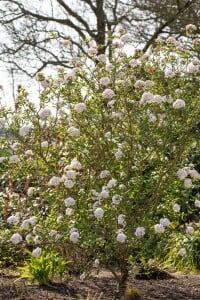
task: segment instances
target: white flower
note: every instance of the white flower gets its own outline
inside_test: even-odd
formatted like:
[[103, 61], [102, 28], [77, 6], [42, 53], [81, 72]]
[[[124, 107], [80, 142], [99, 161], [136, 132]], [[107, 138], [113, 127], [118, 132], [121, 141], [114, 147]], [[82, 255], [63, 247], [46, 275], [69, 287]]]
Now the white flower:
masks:
[[174, 204], [173, 207], [173, 211], [177, 213], [181, 212], [180, 211], [180, 205], [178, 204]]
[[90, 47], [88, 50], [88, 54], [89, 56], [93, 56], [97, 55], [98, 51], [96, 47]]
[[110, 139], [111, 137], [111, 132], [109, 131], [105, 133], [104, 136], [105, 138]]
[[131, 42], [132, 40], [131, 35], [127, 34], [125, 34], [121, 37], [121, 41], [125, 43]]
[[64, 181], [64, 186], [69, 189], [73, 187], [74, 186], [74, 182], [71, 180], [69, 179]]
[[84, 103], [77, 103], [74, 107], [74, 108], [77, 113], [82, 113], [85, 109], [86, 111], [86, 104]]
[[197, 29], [197, 27], [193, 24], [187, 24], [186, 27], [186, 31], [196, 31]]
[[117, 182], [117, 180], [112, 178], [112, 179], [109, 180], [107, 184], [107, 188], [112, 188], [116, 186]]
[[190, 176], [193, 178], [198, 179], [200, 179], [200, 175], [198, 171], [194, 169], [192, 170], [190, 170], [188, 171]]
[[29, 127], [31, 126], [25, 125], [19, 129], [19, 135], [23, 137], [24, 137], [29, 134], [31, 128]]
[[37, 217], [35, 216], [33, 216], [29, 218], [29, 222], [31, 225], [35, 225], [36, 221], [37, 221]]
[[30, 224], [29, 219], [24, 219], [26, 220], [23, 220], [22, 224], [22, 228], [26, 230], [28, 230], [30, 228]]
[[107, 170], [103, 170], [103, 172], [102, 170], [99, 176], [101, 179], [108, 177], [110, 174], [111, 173]]
[[68, 179], [75, 179], [77, 175], [77, 172], [74, 170], [68, 170], [67, 172], [66, 170], [66, 175]]
[[190, 178], [186, 178], [184, 181], [184, 187], [187, 188], [191, 188], [192, 186], [192, 180]]
[[53, 230], [53, 229], [49, 232], [49, 236], [53, 237], [57, 235], [57, 230]]
[[175, 76], [175, 72], [174, 72], [171, 70], [166, 70], [165, 73], [165, 77], [167, 77], [171, 78]]
[[116, 238], [119, 243], [125, 243], [125, 242], [127, 238], [127, 237], [123, 232], [119, 232], [117, 235], [117, 238]]
[[105, 89], [102, 94], [102, 97], [105, 99], [112, 99], [115, 95], [114, 91], [111, 89]]
[[154, 99], [154, 95], [153, 94], [149, 92], [144, 92], [146, 93], [143, 93], [142, 97], [139, 102], [140, 105], [144, 105], [148, 103], [151, 103]]
[[161, 224], [156, 224], [155, 226], [154, 224], [154, 229], [156, 233], [164, 233], [165, 229], [165, 227]]
[[110, 83], [110, 79], [107, 77], [102, 77], [99, 82], [100, 82], [100, 85], [105, 86], [106, 86]]
[[121, 214], [119, 215], [118, 216], [118, 224], [124, 226], [126, 225], [125, 216], [126, 215]]
[[0, 118], [0, 128], [3, 128], [4, 127], [6, 123], [6, 119], [4, 118]]
[[194, 65], [193, 63], [189, 63], [187, 67], [187, 71], [190, 73], [194, 73], [198, 72], [199, 69], [198, 66]]
[[115, 48], [119, 48], [121, 45], [121, 40], [118, 38], [114, 38], [112, 42], [112, 46]]
[[35, 258], [39, 258], [40, 257], [42, 253], [42, 249], [38, 247], [32, 251], [32, 254]]
[[185, 248], [181, 248], [178, 253], [179, 255], [184, 256], [187, 254], [187, 253]]
[[177, 175], [180, 180], [184, 180], [187, 176], [187, 173], [185, 169], [180, 169], [177, 171]]
[[65, 210], [65, 214], [68, 216], [69, 216], [73, 215], [74, 211], [72, 208], [68, 208]]
[[13, 234], [10, 240], [12, 243], [16, 245], [17, 244], [21, 242], [22, 240], [22, 236], [18, 233], [14, 233], [16, 234]]
[[96, 208], [94, 212], [94, 216], [97, 218], [102, 218], [104, 214], [104, 210], [103, 209], [99, 207], [100, 208]]
[[80, 129], [79, 129], [75, 127], [72, 126], [68, 128], [68, 132], [70, 135], [75, 137], [80, 135]]
[[6, 160], [6, 157], [0, 157], [0, 163], [1, 163]]
[[145, 228], [143, 227], [137, 227], [135, 231], [135, 233], [136, 237], [140, 238], [144, 236], [145, 234]]
[[108, 62], [107, 64], [106, 62], [105, 70], [109, 72], [113, 70], [114, 69], [114, 65]]
[[122, 197], [120, 195], [116, 194], [114, 195], [113, 195], [112, 199], [112, 203], [116, 205], [120, 203], [122, 199]]
[[177, 99], [174, 103], [173, 101], [173, 108], [176, 109], [184, 108], [185, 106], [185, 101], [181, 99]]
[[60, 178], [56, 176], [54, 176], [49, 180], [48, 185], [51, 186], [57, 186], [60, 182]]
[[161, 95], [154, 95], [154, 98], [152, 102], [157, 103], [161, 103], [163, 99]]
[[39, 115], [39, 116], [41, 120], [45, 120], [49, 118], [50, 116], [51, 118], [51, 114], [52, 114], [50, 109], [48, 108], [44, 108], [40, 110]]
[[37, 234], [34, 239], [34, 243], [36, 244], [40, 244], [41, 242], [41, 240], [39, 236]]
[[61, 223], [63, 219], [63, 215], [62, 217], [61, 215], [57, 217], [56, 221], [57, 223]]
[[77, 243], [80, 235], [79, 235], [78, 231], [74, 231], [70, 233], [70, 238], [69, 236], [70, 241], [74, 242], [72, 243]]
[[101, 194], [99, 194], [101, 198], [105, 199], [109, 197], [109, 192], [107, 190], [103, 189], [100, 193]]
[[106, 55], [102, 54], [101, 54], [97, 56], [97, 60], [100, 62], [106, 63]]
[[68, 71], [65, 75], [65, 77], [64, 77], [67, 82], [72, 81], [75, 79], [76, 74], [74, 69], [72, 69]]
[[35, 187], [29, 187], [27, 191], [27, 195], [30, 197], [31, 196], [35, 193], [36, 189]]
[[134, 87], [137, 89], [143, 89], [145, 86], [145, 81], [141, 80], [137, 80], [134, 84]]
[[86, 273], [84, 271], [80, 276], [80, 280], [85, 280], [86, 278]]
[[195, 202], [195, 207], [200, 208], [200, 200], [196, 199]]
[[9, 160], [11, 163], [15, 163], [15, 164], [19, 162], [20, 160], [18, 156], [17, 155], [14, 155], [10, 156]]
[[194, 232], [194, 228], [191, 226], [187, 226], [186, 229], [186, 233], [191, 234], [191, 236]]
[[26, 150], [25, 152], [25, 156], [26, 155], [30, 156], [33, 155], [33, 151], [29, 149], [30, 150]]
[[117, 159], [121, 158], [123, 155], [123, 153], [121, 149], [118, 149], [114, 154], [116, 158]]
[[41, 148], [48, 148], [49, 143], [47, 142], [49, 141], [44, 141], [42, 142], [41, 143]]
[[71, 168], [76, 170], [80, 170], [82, 167], [81, 163], [76, 159], [78, 158], [75, 158], [71, 161], [70, 166]]
[[94, 267], [98, 268], [100, 264], [100, 263], [99, 259], [95, 259], [94, 263]]
[[160, 220], [160, 224], [164, 226], [165, 227], [169, 226], [171, 223], [168, 218], [161, 218]]
[[[130, 59], [129, 65], [134, 68], [138, 66], [139, 65], [139, 61], [136, 59], [132, 59], [131, 61]], [[140, 81], [139, 79], [138, 81]], [[144, 82], [144, 81], [143, 80], [143, 82]]]
[[26, 235], [25, 239], [27, 243], [31, 243], [30, 242], [32, 238], [32, 234], [30, 233]]
[[17, 225], [19, 223], [19, 219], [18, 216], [14, 215], [11, 216], [7, 218], [7, 222], [12, 225]]
[[64, 200], [65, 204], [67, 207], [74, 206], [76, 204], [76, 200], [72, 197], [69, 197]]

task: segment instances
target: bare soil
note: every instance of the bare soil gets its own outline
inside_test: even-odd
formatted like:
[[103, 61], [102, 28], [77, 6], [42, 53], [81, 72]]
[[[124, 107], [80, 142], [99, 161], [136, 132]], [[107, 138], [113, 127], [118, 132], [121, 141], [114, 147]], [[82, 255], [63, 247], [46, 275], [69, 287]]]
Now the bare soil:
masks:
[[[110, 300], [114, 299], [116, 288], [116, 283], [111, 273], [105, 269], [101, 271], [98, 276], [95, 275], [86, 280], [80, 280], [80, 278], [74, 277], [70, 280], [62, 283], [60, 282], [54, 283], [54, 287], [46, 287], [35, 284], [31, 284], [23, 280], [15, 282], [16, 277], [10, 274], [4, 270], [0, 276], [0, 300], [61, 300], [66, 299], [73, 300], [77, 299], [98, 300]], [[182, 275], [172, 274], [172, 277], [168, 277], [164, 279], [139, 280], [132, 276], [130, 277], [129, 284], [134, 286], [140, 289], [143, 295], [142, 299], [147, 300], [200, 300], [200, 274], [196, 275]]]

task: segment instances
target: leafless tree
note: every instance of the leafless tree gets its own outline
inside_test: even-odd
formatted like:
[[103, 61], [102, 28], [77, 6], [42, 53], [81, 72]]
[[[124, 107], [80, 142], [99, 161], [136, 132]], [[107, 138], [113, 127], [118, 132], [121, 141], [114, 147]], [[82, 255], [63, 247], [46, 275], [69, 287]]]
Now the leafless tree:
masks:
[[[177, 37], [182, 37], [185, 33], [185, 25], [189, 23], [194, 23], [199, 29], [200, 19], [200, 0], [94, 0], [36, 0], [32, 1], [22, 0], [0, 0], [0, 29], [2, 33], [2, 37], [0, 41], [0, 60], [12, 65], [12, 70], [14, 69], [25, 73], [30, 76], [35, 76], [36, 73], [48, 66], [53, 66], [61, 65], [68, 68], [68, 54], [79, 55], [81, 51], [87, 55], [85, 45], [89, 39], [94, 39], [99, 46], [99, 52], [103, 54], [109, 47], [109, 40], [106, 39], [106, 33], [112, 32], [119, 23], [123, 24], [133, 36], [133, 41], [136, 47], [140, 47], [145, 52], [160, 34], [173, 35]], [[70, 35], [71, 45], [68, 49], [59, 45], [58, 40], [66, 39]]]

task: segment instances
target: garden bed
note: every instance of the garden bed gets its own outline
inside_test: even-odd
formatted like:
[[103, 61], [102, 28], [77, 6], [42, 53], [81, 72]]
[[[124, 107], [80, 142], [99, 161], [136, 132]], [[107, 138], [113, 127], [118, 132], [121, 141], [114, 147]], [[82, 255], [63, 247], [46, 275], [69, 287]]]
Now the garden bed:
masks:
[[[0, 299], [5, 300], [38, 300], [43, 299], [47, 300], [66, 299], [85, 299], [89, 300], [106, 299], [114, 299], [115, 282], [110, 272], [106, 270], [102, 270], [98, 276], [99, 277], [94, 276], [86, 280], [81, 280], [75, 277], [70, 281], [63, 283], [56, 282], [53, 287], [43, 287], [36, 284], [30, 284], [26, 281], [23, 280], [15, 282], [16, 277], [8, 272], [3, 271], [0, 277]], [[133, 277], [130, 278], [130, 284], [135, 286], [141, 290], [143, 294], [143, 299], [148, 300], [155, 300], [153, 299], [162, 300], [200, 300], [200, 274], [196, 275], [181, 275], [173, 274], [172, 278], [153, 280], [137, 280]]]

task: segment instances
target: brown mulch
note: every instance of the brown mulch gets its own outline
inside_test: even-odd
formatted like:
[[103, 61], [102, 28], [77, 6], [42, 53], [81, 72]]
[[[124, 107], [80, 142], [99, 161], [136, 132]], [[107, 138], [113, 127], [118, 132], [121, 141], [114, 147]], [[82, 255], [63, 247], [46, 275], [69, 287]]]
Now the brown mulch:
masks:
[[[110, 272], [106, 270], [102, 270], [98, 276], [94, 276], [89, 279], [82, 281], [78, 278], [73, 278], [67, 282], [63, 283], [55, 283], [53, 287], [43, 287], [36, 284], [30, 284], [26, 281], [20, 281], [14, 282], [15, 277], [4, 271], [0, 276], [0, 300], [61, 300], [66, 299], [73, 300], [77, 299], [98, 300], [110, 300], [114, 299], [114, 295], [116, 283]], [[196, 275], [178, 275], [173, 274], [172, 276], [165, 279], [138, 280], [131, 276], [130, 281], [130, 285], [133, 285], [142, 291], [144, 300], [200, 300], [200, 274]]]

